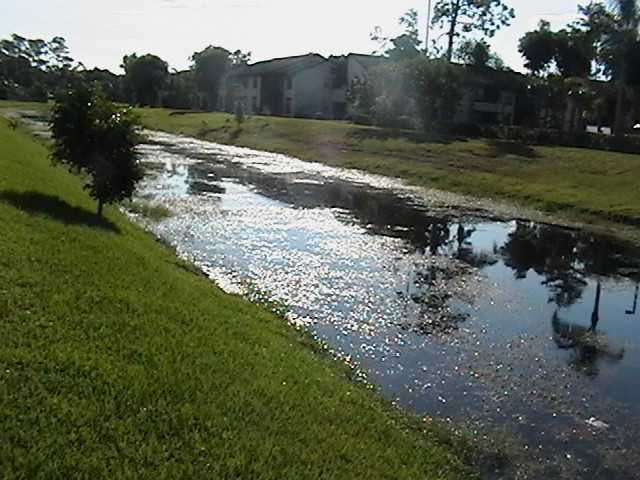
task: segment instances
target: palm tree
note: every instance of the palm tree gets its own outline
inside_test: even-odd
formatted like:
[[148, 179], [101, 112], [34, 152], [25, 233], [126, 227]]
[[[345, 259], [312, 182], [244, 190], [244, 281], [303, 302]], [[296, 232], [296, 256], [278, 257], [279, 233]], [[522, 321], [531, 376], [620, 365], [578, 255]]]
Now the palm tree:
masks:
[[629, 53], [632, 49], [637, 47], [638, 37], [638, 29], [640, 25], [640, 10], [638, 6], [637, 0], [610, 0], [616, 16], [618, 30], [612, 33], [612, 42], [614, 65], [614, 72], [617, 73], [617, 94], [614, 133], [617, 135], [624, 133], [624, 116], [625, 94], [627, 85], [628, 63]]

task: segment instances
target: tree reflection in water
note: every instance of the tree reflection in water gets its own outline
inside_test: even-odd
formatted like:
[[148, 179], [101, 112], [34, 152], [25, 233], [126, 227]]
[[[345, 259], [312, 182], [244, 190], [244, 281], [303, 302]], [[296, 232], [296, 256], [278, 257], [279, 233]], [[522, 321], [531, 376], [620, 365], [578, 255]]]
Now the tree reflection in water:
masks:
[[576, 236], [571, 232], [556, 228], [525, 222], [519, 222], [515, 231], [509, 235], [509, 239], [501, 249], [505, 264], [514, 270], [516, 279], [524, 279], [530, 269], [546, 279], [542, 282], [550, 291], [549, 301], [561, 307], [571, 306], [581, 299], [584, 289], [587, 285], [583, 271], [579, 268], [577, 255], [580, 250]]
[[632, 309], [626, 311], [627, 316], [628, 315], [635, 315], [637, 311], [639, 293], [640, 291], [640, 282], [637, 281], [634, 294], [633, 305]]
[[560, 349], [572, 351], [572, 355], [569, 361], [570, 366], [592, 378], [597, 376], [599, 372], [599, 361], [603, 360], [613, 362], [618, 362], [624, 357], [625, 349], [612, 346], [606, 336], [597, 330], [600, 319], [600, 305], [602, 289], [600, 280], [598, 280], [593, 311], [591, 317], [591, 324], [589, 328], [568, 322], [560, 318], [557, 309], [552, 318], [553, 340]]
[[[517, 279], [525, 279], [530, 269], [545, 279], [541, 282], [550, 291], [549, 302], [558, 306], [552, 318], [553, 340], [560, 349], [572, 351], [570, 365], [577, 370], [583, 372], [591, 378], [599, 374], [599, 360], [618, 362], [624, 357], [624, 349], [612, 346], [604, 333], [597, 330], [600, 323], [600, 305], [602, 297], [602, 278], [621, 275], [626, 271], [632, 271], [637, 268], [622, 251], [604, 238], [598, 238], [565, 229], [525, 222], [519, 222], [506, 243], [500, 250], [506, 265], [513, 269]], [[582, 298], [589, 278], [595, 278], [597, 283], [593, 310], [589, 328], [563, 320], [558, 311], [563, 308], [569, 308]]]
[[[431, 255], [427, 265], [415, 270], [414, 290], [410, 297], [413, 303], [419, 306], [421, 320], [416, 327], [426, 335], [449, 334], [458, 329], [461, 323], [469, 319], [469, 314], [458, 310], [450, 305], [450, 301], [464, 290], [465, 278], [474, 270], [498, 263], [496, 256], [497, 247], [492, 253], [474, 249], [471, 238], [476, 231], [475, 227], [465, 227], [461, 222], [454, 228], [448, 221], [433, 221], [426, 224], [425, 228], [427, 243], [425, 251]], [[444, 257], [452, 257], [455, 261], [444, 259]]]

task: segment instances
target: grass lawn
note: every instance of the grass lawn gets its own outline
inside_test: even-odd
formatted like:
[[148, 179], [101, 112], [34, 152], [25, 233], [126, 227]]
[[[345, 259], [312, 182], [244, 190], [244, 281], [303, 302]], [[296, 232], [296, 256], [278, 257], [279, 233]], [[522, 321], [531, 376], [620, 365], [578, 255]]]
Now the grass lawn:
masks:
[[[370, 479], [462, 479], [470, 476], [447, 433], [399, 414], [369, 390], [350, 382], [348, 370], [313, 348], [303, 336], [266, 311], [239, 298], [226, 295], [112, 207], [107, 207], [105, 221], [96, 221], [94, 204], [87, 196], [79, 179], [50, 163], [45, 146], [19, 130], [12, 131], [0, 117], [0, 339], [0, 478], [117, 478]], [[164, 127], [174, 128], [160, 111], [153, 114]]]
[[0, 100], [0, 108], [12, 108], [27, 109], [44, 112], [44, 111], [48, 111], [52, 104], [53, 103], [37, 102], [11, 101], [9, 100]]
[[416, 185], [437, 188], [484, 197], [503, 199], [584, 220], [616, 222], [640, 226], [640, 196], [638, 192], [640, 176], [640, 156], [581, 149], [557, 147], [530, 147], [518, 143], [477, 139], [445, 142], [440, 139], [425, 141], [407, 138], [407, 134], [391, 135], [377, 128], [356, 126], [345, 122], [321, 121], [265, 117], [250, 117], [238, 129], [232, 115], [199, 113], [171, 115], [173, 111], [165, 109], [138, 109], [146, 127], [193, 136], [215, 141], [292, 154], [300, 158], [400, 177]]

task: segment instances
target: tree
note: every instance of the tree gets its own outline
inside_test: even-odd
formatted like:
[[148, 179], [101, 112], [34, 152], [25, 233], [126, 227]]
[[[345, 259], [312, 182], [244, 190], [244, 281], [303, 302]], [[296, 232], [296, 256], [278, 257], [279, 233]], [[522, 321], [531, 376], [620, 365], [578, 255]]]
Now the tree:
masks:
[[362, 78], [356, 77], [349, 86], [347, 94], [347, 101], [349, 105], [350, 115], [355, 123], [371, 123], [373, 109], [376, 99], [373, 85], [371, 80], [366, 77]]
[[69, 70], [72, 68], [74, 61], [69, 53], [69, 49], [64, 38], [56, 35], [47, 45], [48, 55], [48, 65], [49, 69], [56, 69]]
[[138, 121], [130, 109], [119, 108], [105, 98], [101, 91], [85, 85], [80, 86], [59, 96], [53, 108], [51, 120], [51, 126], [54, 142], [51, 156], [54, 162], [66, 164], [70, 169], [89, 177], [85, 188], [98, 203], [98, 216], [102, 216], [103, 205], [116, 202], [132, 196], [136, 185], [142, 178], [142, 171], [135, 148], [139, 138], [138, 131]]
[[424, 130], [433, 129], [436, 122], [451, 122], [462, 98], [462, 83], [463, 79], [460, 70], [446, 61], [440, 60], [431, 60], [421, 56], [408, 64], [408, 77], [415, 95], [416, 109]]
[[73, 65], [73, 59], [69, 54], [69, 49], [66, 44], [66, 40], [62, 37], [57, 36], [48, 41], [40, 39], [29, 39], [13, 33], [12, 38], [0, 40], [0, 52], [8, 56], [16, 58], [23, 58], [29, 61], [32, 67], [42, 70], [71, 69]]
[[396, 62], [416, 58], [422, 51], [422, 42], [419, 35], [419, 18], [417, 10], [411, 9], [400, 17], [398, 22], [400, 26], [404, 27], [404, 32], [395, 38], [384, 37], [381, 27], [376, 27], [370, 35], [371, 40], [379, 44], [378, 52]]
[[550, 30], [550, 24], [545, 21], [541, 21], [537, 30], [528, 32], [519, 40], [519, 51], [525, 59], [525, 67], [538, 76], [550, 73], [555, 68], [563, 78], [577, 77], [585, 78], [590, 76], [595, 55], [592, 36], [587, 32], [574, 27], [554, 32]]
[[8, 39], [0, 40], [0, 82], [4, 87], [7, 96], [18, 99], [29, 100], [46, 100], [51, 93], [65, 86], [74, 67], [74, 62], [70, 55], [65, 39], [61, 37], [55, 37], [48, 42], [40, 39], [30, 39], [14, 34]]
[[154, 55], [149, 54], [138, 57], [135, 53], [130, 55], [126, 55], [123, 59], [122, 67], [125, 71], [125, 80], [132, 92], [134, 97], [134, 103], [138, 103], [144, 106], [151, 106], [157, 104], [160, 91], [167, 81], [169, 74], [167, 62]]
[[455, 39], [460, 36], [460, 29], [465, 33], [478, 32], [486, 36], [492, 37], [502, 26], [508, 26], [515, 15], [514, 9], [509, 7], [501, 0], [438, 0], [435, 6], [432, 20], [432, 24], [438, 28], [445, 29], [448, 42], [446, 57], [449, 62], [453, 59]]
[[635, 0], [611, 0], [611, 9], [599, 2], [592, 2], [588, 5], [580, 8], [583, 18], [581, 23], [593, 36], [597, 51], [597, 60], [603, 73], [615, 82], [617, 89], [617, 94], [614, 127], [614, 134], [624, 134], [625, 126], [624, 118], [627, 104], [627, 94], [629, 87], [633, 85], [636, 75], [634, 61], [640, 48], [640, 37], [638, 31], [640, 24], [640, 8]]
[[175, 109], [189, 109], [197, 105], [197, 90], [194, 75], [189, 69], [185, 71], [171, 72], [163, 100], [162, 106]]
[[[564, 102], [566, 106], [564, 115], [563, 129], [568, 132], [576, 131], [581, 126], [579, 121], [583, 116], [584, 112], [589, 109], [593, 96], [588, 79], [591, 75], [593, 62], [596, 54], [593, 44], [593, 35], [588, 31], [581, 29], [577, 23], [557, 32], [551, 31], [549, 22], [541, 21], [537, 30], [524, 34], [519, 43], [519, 50], [525, 59], [525, 65], [533, 74], [546, 77], [546, 82], [550, 90], [556, 89], [561, 84], [560, 90], [564, 92]], [[558, 103], [554, 101], [548, 108], [553, 109], [558, 108]], [[555, 71], [560, 75], [558, 79], [553, 78]]]
[[83, 82], [96, 85], [105, 95], [109, 100], [117, 102], [126, 103], [128, 100], [125, 90], [124, 79], [121, 75], [117, 75], [107, 70], [95, 68], [91, 70], [82, 70], [77, 72], [81, 82]]
[[218, 106], [218, 102], [221, 86], [224, 79], [231, 66], [233, 61], [242, 61], [247, 59], [234, 53], [232, 61], [232, 55], [227, 49], [219, 47], [210, 46], [199, 52], [196, 52], [191, 56], [192, 66], [191, 68], [195, 75], [197, 88], [207, 97], [207, 108], [214, 111]]
[[406, 68], [408, 61], [401, 62], [389, 62], [377, 66], [370, 70], [374, 95], [374, 100], [371, 109], [371, 115], [376, 125], [393, 128], [415, 128], [415, 110]]
[[456, 52], [456, 59], [467, 65], [471, 65], [479, 67], [485, 67], [492, 68], [496, 70], [504, 70], [505, 66], [504, 62], [496, 53], [492, 52], [488, 43], [483, 40], [464, 40], [459, 46]]
[[229, 58], [232, 66], [238, 66], [247, 65], [251, 61], [252, 53], [250, 52], [242, 52], [241, 50], [237, 50], [231, 53]]
[[556, 38], [555, 33], [551, 30], [549, 21], [541, 20], [538, 25], [538, 29], [527, 33], [519, 40], [519, 51], [525, 60], [524, 66], [535, 75], [539, 75], [547, 72], [550, 68], [557, 51], [556, 46]]

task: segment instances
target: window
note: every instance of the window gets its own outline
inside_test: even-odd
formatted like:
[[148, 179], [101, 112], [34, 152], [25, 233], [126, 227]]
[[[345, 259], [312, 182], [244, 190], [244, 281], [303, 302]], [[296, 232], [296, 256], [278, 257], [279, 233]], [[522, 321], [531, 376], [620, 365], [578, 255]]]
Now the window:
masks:
[[291, 115], [292, 113], [292, 99], [287, 97], [285, 100], [285, 114], [287, 115]]
[[258, 88], [259, 78], [258, 76], [254, 76], [253, 79], [253, 88], [256, 89]]
[[255, 112], [258, 110], [258, 106], [257, 97], [252, 97], [252, 111]]
[[288, 76], [285, 80], [285, 87], [287, 90], [291, 90], [293, 86], [293, 82], [292, 78]]
[[248, 78], [243, 76], [241, 82], [244, 89], [247, 89], [248, 87]]

